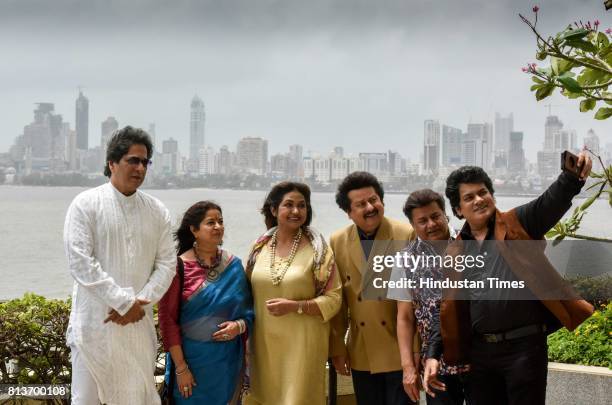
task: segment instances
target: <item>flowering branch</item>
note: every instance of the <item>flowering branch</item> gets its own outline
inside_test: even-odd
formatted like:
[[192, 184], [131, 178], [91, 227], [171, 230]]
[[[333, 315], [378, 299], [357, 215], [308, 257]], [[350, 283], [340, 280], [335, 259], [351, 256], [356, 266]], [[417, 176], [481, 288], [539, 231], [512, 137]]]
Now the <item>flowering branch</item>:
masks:
[[[523, 72], [531, 75], [535, 83], [530, 90], [535, 91], [536, 100], [541, 100], [551, 95], [556, 88], [561, 89], [561, 94], [571, 99], [582, 98], [580, 105], [580, 111], [584, 112], [594, 109], [599, 101], [612, 106], [612, 93], [607, 91], [612, 82], [612, 46], [611, 41], [612, 29], [608, 28], [603, 32], [599, 31], [600, 21], [575, 22], [554, 36], [544, 37], [537, 29], [539, 6], [534, 6], [532, 10], [535, 16], [534, 22], [519, 13], [521, 20], [535, 33], [537, 47], [536, 58], [543, 61], [547, 59], [551, 62], [549, 67], [541, 68], [532, 63], [522, 68]], [[602, 106], [595, 115], [595, 119], [606, 119], [612, 115], [612, 108]]]

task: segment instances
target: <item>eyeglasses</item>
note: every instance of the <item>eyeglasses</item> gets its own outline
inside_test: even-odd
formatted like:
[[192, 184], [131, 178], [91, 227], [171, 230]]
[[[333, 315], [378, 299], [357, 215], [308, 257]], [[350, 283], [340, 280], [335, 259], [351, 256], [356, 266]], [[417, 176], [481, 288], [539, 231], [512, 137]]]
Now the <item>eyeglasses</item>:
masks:
[[125, 159], [125, 160], [128, 164], [132, 166], [136, 166], [137, 168], [141, 163], [146, 170], [152, 163], [152, 160], [147, 158], [141, 158], [134, 156], [130, 157]]

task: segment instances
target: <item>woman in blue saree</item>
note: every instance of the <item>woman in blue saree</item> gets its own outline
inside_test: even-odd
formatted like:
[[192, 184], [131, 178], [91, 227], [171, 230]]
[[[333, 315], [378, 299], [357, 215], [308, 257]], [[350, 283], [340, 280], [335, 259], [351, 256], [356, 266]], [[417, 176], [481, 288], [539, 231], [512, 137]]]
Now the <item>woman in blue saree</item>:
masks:
[[210, 405], [234, 403], [239, 399], [245, 366], [245, 344], [248, 332], [252, 329], [253, 315], [252, 298], [241, 260], [220, 247], [223, 238], [224, 228], [221, 207], [209, 201], [200, 201], [187, 210], [178, 229], [175, 233], [178, 255], [177, 273], [169, 289], [160, 302], [158, 315], [164, 348], [168, 352], [166, 360], [166, 382], [170, 381], [171, 364], [174, 364], [175, 381], [172, 394], [176, 404], [188, 404], [193, 403]]

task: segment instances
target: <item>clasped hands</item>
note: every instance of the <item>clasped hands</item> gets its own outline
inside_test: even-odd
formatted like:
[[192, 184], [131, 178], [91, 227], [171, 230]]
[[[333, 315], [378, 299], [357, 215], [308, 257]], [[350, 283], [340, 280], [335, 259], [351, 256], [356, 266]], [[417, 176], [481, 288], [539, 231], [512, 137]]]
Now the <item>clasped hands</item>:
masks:
[[266, 301], [266, 307], [270, 314], [274, 316], [282, 316], [292, 312], [297, 312], [299, 305], [298, 301], [295, 301], [283, 298], [274, 298]]
[[122, 316], [117, 311], [113, 309], [109, 310], [107, 318], [104, 321], [104, 323], [112, 322], [123, 326], [131, 323], [135, 323], [141, 320], [145, 315], [144, 306], [151, 303], [150, 301], [142, 298], [137, 298], [131, 308]]

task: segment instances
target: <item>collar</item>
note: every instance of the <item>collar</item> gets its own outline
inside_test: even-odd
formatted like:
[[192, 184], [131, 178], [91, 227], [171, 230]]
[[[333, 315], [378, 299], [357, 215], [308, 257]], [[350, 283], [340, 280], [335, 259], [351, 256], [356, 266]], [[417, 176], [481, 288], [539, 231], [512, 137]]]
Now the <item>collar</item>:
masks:
[[362, 230], [357, 226], [356, 226], [358, 234], [360, 240], [366, 240], [371, 241], [375, 240], [379, 229], [380, 229], [380, 224], [379, 227], [369, 236]]
[[[470, 225], [466, 220], [464, 225], [460, 231], [459, 234], [462, 240], [473, 240], [475, 239], [472, 234]], [[495, 221], [497, 211], [495, 212], [488, 221], [487, 226], [488, 230], [487, 231], [486, 240], [494, 239]]]

